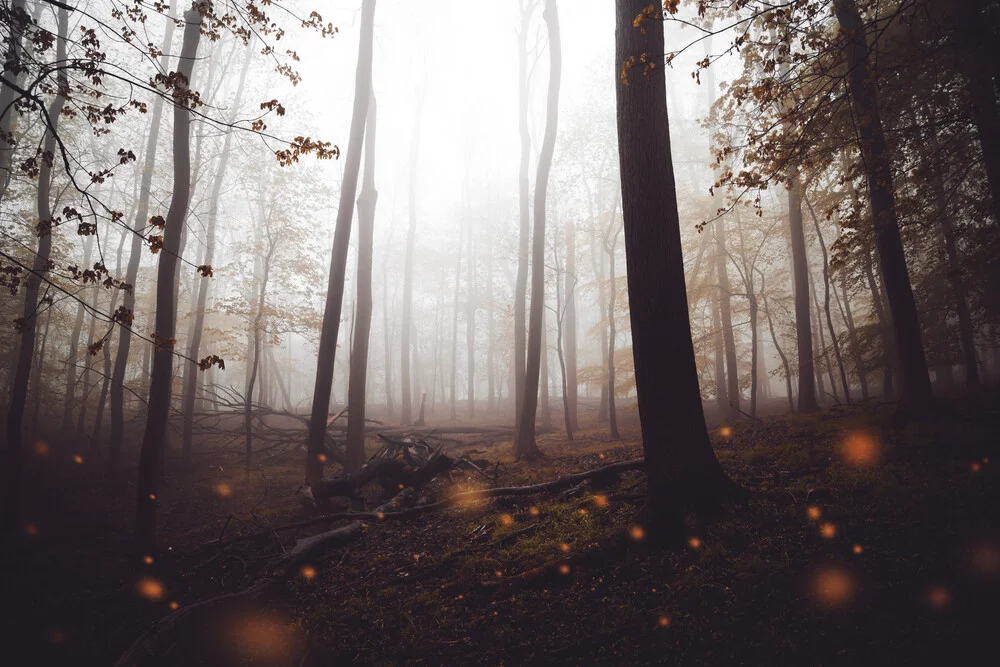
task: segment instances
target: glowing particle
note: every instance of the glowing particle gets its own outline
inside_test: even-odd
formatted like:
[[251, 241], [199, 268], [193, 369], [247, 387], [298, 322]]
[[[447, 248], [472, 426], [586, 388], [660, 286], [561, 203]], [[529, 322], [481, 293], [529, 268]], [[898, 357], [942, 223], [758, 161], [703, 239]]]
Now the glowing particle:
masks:
[[856, 432], [849, 435], [840, 446], [840, 455], [845, 463], [859, 468], [870, 467], [878, 464], [880, 456], [879, 445], [875, 438], [868, 433]]
[[38, 529], [36, 525], [32, 524], [27, 524], [24, 528], [25, 533], [30, 537], [34, 537], [38, 535]]
[[731, 437], [733, 433], [732, 428], [727, 426], [722, 426], [719, 430], [720, 437], [727, 438]]
[[559, 549], [565, 553], [570, 551], [570, 545], [567, 543], [561, 543]]
[[819, 570], [813, 575], [811, 585], [811, 592], [818, 601], [826, 606], [833, 607], [841, 606], [850, 602], [856, 593], [857, 585], [851, 574], [842, 568], [835, 566], [829, 566]]
[[464, 595], [463, 594], [459, 594], [457, 597], [458, 600], [464, 599]]
[[691, 537], [688, 541], [688, 546], [693, 549], [699, 549], [702, 545], [701, 540], [697, 537]]
[[83, 462], [83, 458], [79, 455], [74, 455], [72, 458], [73, 461], [78, 464], [82, 464]]
[[984, 457], [982, 460], [982, 462], [984, 465], [989, 463], [989, 459], [988, 457]]
[[578, 514], [583, 515], [587, 515], [588, 513], [586, 509], [581, 508], [581, 509], [578, 510]]
[[149, 577], [143, 577], [139, 579], [136, 587], [139, 595], [152, 601], [160, 601], [165, 595], [165, 588], [159, 580]]
[[971, 563], [974, 569], [980, 573], [985, 575], [994, 576], [1000, 573], [1000, 550], [992, 545], [979, 545], [973, 549], [971, 556]]
[[379, 520], [384, 520], [385, 518], [385, 514], [381, 512], [379, 512], [376, 514], [376, 518]]
[[326, 455], [322, 453], [321, 453], [317, 455], [317, 460], [325, 463], [327, 459]]
[[640, 526], [636, 525], [630, 529], [629, 534], [632, 540], [637, 541], [642, 541], [645, 537], [645, 533], [644, 529]]
[[498, 616], [498, 612], [494, 610], [493, 613], [492, 611], [493, 616]]
[[503, 575], [502, 571], [498, 570], [494, 574], [498, 577], [502, 577]]
[[149, 555], [147, 555], [143, 557], [143, 561], [146, 565], [150, 565], [153, 564], [153, 557]]
[[39, 440], [35, 442], [34, 448], [35, 454], [39, 456], [47, 456], [50, 452], [50, 448], [47, 442]]
[[977, 473], [981, 471], [981, 464], [977, 462], [975, 462], [971, 464], [970, 468], [973, 473]]
[[667, 628], [670, 624], [670, 619], [665, 616], [660, 616], [657, 623], [660, 628]]
[[172, 610], [177, 610], [179, 607], [179, 603], [175, 601], [171, 601], [168, 606]]
[[398, 484], [398, 487], [401, 491], [404, 487], [404, 485], [402, 484]]
[[504, 513], [499, 516], [499, 520], [502, 526], [510, 526], [514, 523], [514, 519], [512, 515], [508, 513]]
[[603, 453], [598, 455], [601, 460], [605, 459], [605, 455]]
[[822, 512], [820, 508], [816, 506], [811, 506], [807, 508], [807, 516], [812, 520], [818, 520], [822, 516]]
[[943, 608], [949, 605], [951, 598], [951, 592], [945, 587], [940, 585], [930, 586], [927, 592], [927, 602], [932, 606], [938, 608]]
[[149, 500], [151, 500], [155, 501], [156, 499], [156, 495], [152, 493], [148, 495]]
[[565, 564], [563, 564], [559, 566], [559, 572], [563, 575], [567, 575], [570, 573], [570, 569], [569, 565]]
[[539, 516], [540, 512], [540, 510], [536, 507], [532, 507], [529, 509], [529, 513], [533, 516]]
[[307, 580], [311, 580], [315, 578], [317, 574], [316, 570], [313, 566], [306, 565], [301, 568], [300, 572], [301, 576]]
[[837, 533], [837, 529], [835, 525], [831, 523], [827, 522], [820, 525], [820, 532], [823, 537], [829, 539], [835, 537]]
[[854, 544], [852, 550], [854, 554], [856, 554], [860, 555], [863, 551], [863, 547], [859, 544]]
[[226, 498], [232, 495], [232, 489], [228, 484], [224, 483], [219, 483], [214, 490], [217, 495], [223, 498]]
[[599, 508], [602, 508], [607, 506], [609, 502], [607, 496], [600, 494], [596, 494], [593, 498], [594, 505]]

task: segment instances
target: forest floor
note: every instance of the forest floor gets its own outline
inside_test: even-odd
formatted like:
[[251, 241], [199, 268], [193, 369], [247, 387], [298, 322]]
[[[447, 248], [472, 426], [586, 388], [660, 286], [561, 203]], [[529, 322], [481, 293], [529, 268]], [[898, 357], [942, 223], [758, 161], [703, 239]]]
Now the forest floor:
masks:
[[[994, 664], [1000, 581], [1000, 395], [985, 394], [944, 402], [938, 412], [902, 427], [893, 423], [893, 404], [870, 403], [805, 417], [771, 418], [712, 431], [717, 454], [730, 475], [755, 495], [710, 523], [691, 523], [688, 544], [676, 549], [652, 548], [631, 529], [645, 486], [641, 472], [626, 472], [612, 488], [479, 501], [401, 520], [369, 523], [360, 539], [315, 559], [275, 598], [192, 628], [153, 665], [504, 664], [860, 665], [957, 663]], [[3, 651], [13, 665], [110, 665], [146, 627], [179, 606], [245, 587], [295, 538], [325, 530], [328, 524], [220, 548], [207, 542], [314, 516], [293, 497], [302, 476], [298, 459], [247, 472], [205, 459], [187, 480], [171, 479], [162, 493], [160, 529], [166, 551], [138, 575], [129, 564], [132, 493], [114, 492], [98, 470], [54, 450], [35, 461], [30, 526], [0, 549], [5, 614]], [[539, 439], [547, 458], [533, 465], [512, 461], [509, 442], [478, 448], [480, 457], [501, 461], [497, 487], [532, 483], [642, 455], [634, 432], [615, 442], [602, 430], [590, 430], [568, 443], [560, 433]], [[483, 487], [485, 479], [456, 480], [461, 488]]]

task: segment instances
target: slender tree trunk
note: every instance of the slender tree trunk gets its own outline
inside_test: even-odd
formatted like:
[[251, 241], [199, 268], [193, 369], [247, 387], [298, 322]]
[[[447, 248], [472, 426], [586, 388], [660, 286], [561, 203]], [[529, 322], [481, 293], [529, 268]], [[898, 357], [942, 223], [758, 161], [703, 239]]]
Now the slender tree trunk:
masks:
[[382, 302], [383, 322], [384, 354], [384, 386], [386, 402], [386, 419], [391, 423], [394, 417], [394, 399], [392, 345], [392, 326], [389, 313], [388, 282], [388, 274], [389, 260], [388, 251], [390, 245], [387, 241], [385, 254], [383, 260]]
[[467, 412], [470, 419], [475, 418], [475, 323], [476, 301], [475, 250], [474, 236], [471, 219], [466, 223], [469, 225], [468, 236], [467, 285], [467, 296], [468, 300], [466, 314], [467, 352], [467, 397], [468, 401]]
[[866, 169], [879, 258], [893, 325], [896, 350], [900, 364], [903, 398], [917, 414], [927, 409], [932, 401], [932, 391], [921, 338], [919, 318], [908, 273], [897, 217], [891, 165], [878, 106], [878, 94], [870, 64], [869, 49], [863, 23], [854, 0], [834, 0], [834, 10], [844, 34], [848, 68], [848, 87], [858, 131], [858, 139]]
[[[607, 354], [607, 387], [606, 391], [610, 432], [613, 439], [617, 440], [621, 439], [617, 424], [617, 414], [615, 401], [616, 395], [616, 371], [615, 350], [617, 336], [615, 314], [617, 297], [616, 256], [617, 239], [619, 232], [616, 230], [611, 243], [606, 244], [606, 248], [609, 258], [609, 292], [607, 318], [609, 332]], [[617, 200], [612, 212], [612, 225], [615, 226], [615, 218], [617, 211]]]
[[[260, 267], [261, 274], [259, 288], [256, 294], [256, 312], [250, 333], [252, 358], [248, 354], [248, 360], [251, 364], [246, 385], [244, 408], [245, 453], [244, 458], [245, 469], [249, 470], [252, 466], [252, 454], [253, 450], [252, 435], [253, 403], [252, 398], [259, 370], [262, 376], [263, 359], [262, 342], [265, 321], [266, 303], [266, 293], [272, 259], [279, 240], [273, 237], [266, 214], [261, 205], [262, 218], [259, 224], [267, 227], [266, 234], [268, 246], [266, 256], [261, 258]], [[266, 397], [262, 394], [259, 398], [259, 403], [266, 403]], [[259, 196], [264, 197], [263, 191]]]
[[[15, 119], [18, 113], [14, 105], [21, 95], [16, 89], [21, 87], [27, 71], [22, 71], [21, 61], [24, 57], [23, 36], [25, 27], [30, 26], [30, 18], [27, 12], [24, 0], [11, 0], [9, 7], [9, 18], [5, 23], [7, 38], [4, 51], [5, 66], [0, 74], [0, 134], [0, 204], [4, 201], [11, 179], [12, 172], [11, 167], [16, 146], [12, 143], [4, 138], [11, 137]], [[36, 7], [42, 7], [41, 2]], [[6, 77], [13, 77], [10, 81]]]
[[[670, 142], [663, 67], [648, 69], [646, 77], [638, 67], [623, 72], [629, 78], [616, 82], [618, 136], [629, 299], [636, 386], [647, 477], [647, 504], [644, 514], [648, 526], [676, 536], [683, 530], [682, 505], [702, 506], [715, 504], [731, 486], [712, 451], [704, 418], [690, 326]], [[640, 55], [665, 53], [663, 26], [658, 20], [637, 28], [633, 20], [648, 6], [647, 0], [618, 0], [616, 16], [616, 75], [628, 62], [639, 62]]]
[[728, 406], [727, 414], [730, 421], [738, 421], [740, 417], [740, 403], [741, 399], [735, 342], [731, 311], [731, 288], [728, 276], [728, 256], [726, 246], [726, 233], [725, 218], [720, 218], [716, 223], [715, 230], [717, 246], [717, 259], [716, 266], [719, 285], [719, 299], [722, 334], [725, 348]]
[[[717, 289], [709, 297], [710, 303], [716, 392], [716, 404], [720, 417], [726, 417], [731, 409], [728, 396], [727, 382], [725, 364], [725, 351], [720, 312], [720, 297], [719, 290]], [[720, 258], [717, 252], [713, 258], [713, 263], [718, 263]]]
[[[597, 232], [597, 218], [594, 211], [589, 186], [587, 186], [592, 231], [590, 240], [592, 269], [597, 280], [598, 290], [599, 331], [601, 360], [601, 369], [607, 369], [608, 335], [605, 315], [607, 302], [604, 266], [604, 254], [599, 247], [599, 242]], [[598, 423], [603, 423], [608, 420], [607, 378], [601, 378], [599, 404], [597, 416]], [[615, 204], [617, 208], [617, 198], [615, 198]]]
[[[23, 422], [34, 350], [38, 315], [40, 286], [48, 273], [52, 242], [51, 188], [53, 176], [53, 161], [41, 160], [36, 200], [38, 217], [37, 230], [38, 244], [31, 272], [26, 278], [24, 304], [21, 318], [17, 323], [20, 329], [20, 347], [11, 388], [11, 399], [6, 419], [7, 459], [3, 517], [0, 521], [0, 531], [6, 532], [15, 528], [20, 518], [23, 434]], [[57, 77], [57, 93], [46, 112], [48, 128], [44, 134], [43, 147], [44, 153], [54, 155], [56, 150], [56, 130], [65, 102], [69, 84], [63, 69]], [[58, 34], [56, 42], [56, 62], [64, 62], [66, 58], [66, 44], [68, 29], [68, 11], [61, 8], [58, 12]]]
[[842, 301], [844, 313], [844, 318], [848, 329], [849, 343], [853, 358], [854, 356], [856, 372], [858, 376], [863, 400], [868, 400], [870, 393], [867, 377], [867, 370], [865, 366], [864, 358], [857, 335], [851, 305], [849, 300], [846, 279], [841, 279], [841, 285]]
[[559, 362], [565, 364], [566, 384], [564, 391], [566, 397], [568, 426], [573, 430], [578, 430], [578, 413], [577, 409], [578, 395], [576, 297], [575, 291], [576, 283], [576, 232], [574, 219], [570, 217], [567, 222], [566, 229], [566, 255], [565, 295], [566, 303], [562, 327], [565, 331], [564, 353], [565, 361]]
[[766, 295], [763, 299], [766, 319], [767, 319], [769, 330], [773, 344], [781, 360], [785, 377], [786, 387], [786, 395], [788, 400], [790, 413], [795, 411], [794, 398], [792, 387], [790, 370], [788, 361], [778, 341], [769, 309], [767, 303]]
[[559, 98], [561, 75], [561, 43], [557, 9], [555, 0], [545, 0], [543, 15], [547, 28], [549, 40], [549, 79], [547, 97], [546, 124], [540, 151], [535, 183], [534, 204], [534, 223], [532, 233], [531, 298], [529, 314], [523, 405], [514, 443], [515, 457], [532, 460], [541, 455], [535, 442], [535, 421], [538, 405], [539, 376], [542, 357], [542, 330], [544, 325], [545, 240], [546, 207], [548, 183], [557, 132]]
[[[77, 378], [78, 346], [86, 311], [84, 300], [82, 296], [78, 306], [70, 341], [70, 349], [67, 361], [67, 383], [63, 406], [62, 429], [68, 434], [73, 428], [72, 416], [76, 393]], [[85, 242], [84, 257], [84, 267], [91, 268], [93, 242], [94, 236], [89, 236]]]
[[[155, 165], [158, 141], [162, 118], [163, 98], [157, 94], [153, 103], [137, 209], [133, 227], [129, 258], [125, 280], [132, 288], [125, 291], [123, 298], [123, 308], [131, 315], [135, 306], [135, 286], [143, 248], [143, 231], [148, 223], [150, 192]], [[109, 449], [109, 464], [113, 475], [117, 476], [120, 470], [124, 423], [124, 387], [132, 336], [131, 327], [119, 327], [119, 338], [110, 388], [111, 422]], [[168, 54], [172, 52], [172, 45], [175, 23], [171, 14], [168, 18], [164, 36], [163, 54], [160, 59], [160, 70], [166, 74], [168, 66]]]
[[[527, 41], [532, 5], [519, 0], [521, 22], [518, 36], [518, 120], [520, 143], [520, 157], [518, 182], [519, 208], [518, 264], [514, 292], [514, 336], [513, 375], [515, 383], [514, 401], [515, 417], [515, 432], [520, 433], [524, 421], [522, 413], [525, 400], [526, 372], [526, 309], [529, 260], [530, 217], [529, 208], [529, 178], [530, 140], [528, 117], [529, 90]], [[530, 446], [525, 453], [535, 456], [537, 452], [530, 451]], [[515, 439], [515, 453], [518, 453], [518, 439]]]
[[543, 317], [540, 364], [539, 383], [539, 401], [538, 412], [541, 414], [538, 420], [540, 427], [547, 430], [552, 428], [551, 414], [550, 397], [549, 363], [548, 328], [546, 323], [547, 317], [543, 311]]
[[37, 353], [37, 362], [33, 364], [32, 375], [29, 387], [34, 391], [34, 400], [31, 430], [33, 435], [38, 433], [38, 423], [43, 394], [42, 374], [44, 367], [52, 313], [53, 308], [50, 306], [46, 310], [46, 318], [40, 343]]
[[173, 289], [177, 281], [178, 253], [181, 233], [189, 207], [191, 166], [190, 153], [190, 109], [186, 97], [200, 38], [201, 14], [195, 7], [184, 13], [184, 36], [175, 86], [173, 147], [174, 155], [174, 189], [163, 232], [163, 248], [159, 254], [157, 278], [153, 368], [150, 383], [148, 416], [140, 453], [137, 489], [136, 546], [139, 555], [149, 555], [155, 550], [158, 467], [164, 446], [170, 405], [174, 340], [176, 325], [176, 316]]
[[417, 106], [417, 112], [412, 132], [410, 150], [409, 203], [409, 226], [407, 234], [403, 289], [403, 310], [402, 314], [400, 362], [402, 394], [401, 401], [401, 424], [410, 425], [413, 420], [412, 412], [411, 353], [410, 337], [412, 328], [413, 259], [417, 222], [416, 201], [417, 173], [419, 154], [419, 145], [423, 98], [422, 93]]
[[372, 87], [372, 64], [375, 0], [364, 0], [362, 7], [361, 32], [355, 87], [354, 105], [344, 175], [333, 243], [333, 249], [317, 364], [317, 371], [309, 430], [305, 482], [310, 485], [317, 485], [322, 479], [324, 451], [338, 335], [342, 308], [344, 285], [355, 196], [359, 174], [366, 119]]
[[495, 376], [495, 351], [497, 332], [496, 333], [493, 276], [493, 231], [491, 227], [488, 231], [488, 246], [486, 254], [487, 264], [486, 297], [488, 329], [487, 364], [488, 401], [487, 412], [491, 417], [498, 416], [497, 409], [496, 383]]
[[[97, 315], [91, 314], [87, 351], [84, 357], [84, 368], [80, 379], [81, 391], [81, 399], [77, 415], [76, 436], [80, 442], [84, 442], [86, 437], [85, 429], [88, 400], [91, 391], [90, 378], [92, 366], [94, 362], [94, 355], [90, 353], [90, 348], [95, 342], [97, 327]], [[94, 310], [99, 312], [101, 292], [94, 292]]]
[[819, 222], [811, 203], [806, 199], [807, 204], [821, 250], [822, 256], [822, 270], [824, 282], [824, 303], [823, 308], [828, 329], [831, 338], [831, 342], [839, 372], [846, 403], [852, 404], [849, 385], [838, 339], [833, 323], [830, 306], [831, 298], [829, 258]]
[[458, 321], [462, 256], [464, 247], [463, 240], [466, 225], [462, 224], [459, 231], [458, 249], [455, 272], [455, 284], [452, 313], [450, 380], [450, 419], [454, 422], [457, 418], [457, 377]]
[[378, 195], [374, 180], [377, 110], [375, 97], [372, 93], [367, 115], [363, 183], [358, 202], [358, 242], [357, 283], [355, 303], [355, 329], [351, 360], [350, 383], [348, 393], [348, 419], [346, 449], [346, 470], [351, 473], [361, 467], [365, 461], [364, 443], [365, 409], [370, 332], [372, 315], [372, 278], [374, 217]]

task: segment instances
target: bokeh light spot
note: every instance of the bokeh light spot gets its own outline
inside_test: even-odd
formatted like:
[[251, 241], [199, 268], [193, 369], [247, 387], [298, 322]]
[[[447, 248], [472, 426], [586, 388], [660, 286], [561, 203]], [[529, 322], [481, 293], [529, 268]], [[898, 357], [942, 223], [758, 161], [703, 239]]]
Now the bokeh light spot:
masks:
[[166, 592], [163, 584], [158, 580], [151, 577], [143, 577], [139, 579], [136, 587], [140, 596], [152, 601], [159, 601], [164, 597]]
[[863, 553], [863, 549], [862, 545], [858, 544], [854, 544], [852, 548], [853, 553], [859, 555]]
[[860, 468], [872, 467], [879, 463], [880, 455], [880, 448], [876, 439], [870, 434], [863, 432], [856, 432], [848, 435], [840, 447], [840, 456], [845, 463]]
[[83, 457], [77, 454], [72, 457], [72, 460], [77, 464], [83, 464]]
[[645, 533], [644, 529], [640, 526], [636, 525], [630, 529], [629, 534], [632, 540], [637, 541], [642, 541], [645, 537]]
[[37, 440], [34, 446], [34, 451], [36, 455], [41, 456], [47, 456], [50, 452], [50, 448], [47, 442], [43, 440]]
[[598, 494], [593, 497], [594, 505], [599, 508], [606, 507], [609, 503], [607, 496], [602, 494]]
[[499, 522], [504, 526], [510, 526], [514, 524], [514, 518], [510, 513], [504, 513], [499, 516]]
[[820, 508], [816, 506], [811, 506], [807, 508], [807, 515], [809, 519], [814, 520], [818, 520], [822, 516], [822, 512]]
[[733, 432], [732, 428], [728, 426], [724, 426], [719, 429], [719, 433], [721, 437], [725, 438], [729, 438], [732, 436]]
[[660, 616], [657, 623], [660, 628], [665, 628], [670, 625], [670, 621], [668, 617], [664, 616]]
[[854, 598], [857, 588], [854, 578], [849, 572], [839, 566], [829, 566], [817, 570], [812, 577], [811, 586], [811, 593], [822, 604], [829, 607], [838, 607], [847, 604]]
[[219, 483], [214, 489], [216, 494], [221, 497], [224, 498], [230, 497], [232, 494], [232, 490], [230, 486], [226, 483]]
[[829, 522], [826, 522], [820, 525], [820, 533], [824, 538], [831, 539], [836, 536], [837, 532], [837, 528], [834, 524]]
[[315, 568], [311, 566], [307, 565], [301, 568], [300, 572], [301, 576], [307, 580], [312, 580], [317, 576], [317, 572]]
[[932, 607], [939, 608], [947, 607], [951, 601], [951, 593], [947, 587], [939, 585], [934, 585], [929, 588], [927, 592], [927, 601]]
[[688, 546], [693, 549], [699, 549], [702, 545], [702, 541], [697, 537], [691, 537], [688, 541]]

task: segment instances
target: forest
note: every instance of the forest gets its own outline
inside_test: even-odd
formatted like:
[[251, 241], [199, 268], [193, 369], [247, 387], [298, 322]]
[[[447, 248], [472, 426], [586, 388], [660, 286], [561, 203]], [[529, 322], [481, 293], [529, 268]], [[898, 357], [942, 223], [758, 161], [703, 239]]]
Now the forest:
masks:
[[1000, 1], [986, 0], [506, 0], [494, 2], [371, 0], [0, 0], [0, 576], [3, 665], [229, 666], [602, 664], [775, 665], [995, 664], [1000, 583], [1000, 141]]

